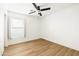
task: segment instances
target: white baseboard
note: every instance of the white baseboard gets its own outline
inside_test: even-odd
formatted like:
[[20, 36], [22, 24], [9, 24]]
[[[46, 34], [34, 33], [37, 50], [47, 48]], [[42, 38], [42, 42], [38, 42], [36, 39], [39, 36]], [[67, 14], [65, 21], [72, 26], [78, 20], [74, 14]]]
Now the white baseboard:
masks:
[[53, 42], [60, 45], [64, 46], [71, 49], [79, 51], [79, 49], [73, 48], [64, 44], [51, 40], [53, 39], [48, 40], [48, 38], [41, 38], [51, 42]]
[[32, 39], [25, 39], [13, 40], [9, 40], [8, 45], [11, 45], [20, 43], [29, 41], [38, 39], [40, 38], [36, 38]]
[[4, 51], [5, 50], [0, 50], [0, 56], [2, 56]]
[[18, 44], [19, 43], [29, 41], [26, 39], [20, 39], [18, 40], [9, 40], [8, 45]]

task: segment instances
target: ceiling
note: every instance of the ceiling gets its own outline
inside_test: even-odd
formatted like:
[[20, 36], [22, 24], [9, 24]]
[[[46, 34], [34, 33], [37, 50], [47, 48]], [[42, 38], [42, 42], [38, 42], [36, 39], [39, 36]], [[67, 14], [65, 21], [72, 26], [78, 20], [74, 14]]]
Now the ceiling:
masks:
[[[3, 6], [4, 9], [16, 12], [20, 13], [27, 14], [32, 10], [36, 11], [36, 13], [30, 14], [28, 15], [37, 15], [38, 17], [38, 13], [34, 6], [33, 7], [32, 3], [3, 3], [5, 4], [1, 3], [0, 4], [1, 9]], [[44, 15], [47, 15], [58, 11], [64, 9], [62, 8], [66, 8], [74, 4], [68, 3], [35, 3], [38, 5], [42, 8], [51, 7], [51, 10], [50, 11], [46, 11], [40, 12]]]

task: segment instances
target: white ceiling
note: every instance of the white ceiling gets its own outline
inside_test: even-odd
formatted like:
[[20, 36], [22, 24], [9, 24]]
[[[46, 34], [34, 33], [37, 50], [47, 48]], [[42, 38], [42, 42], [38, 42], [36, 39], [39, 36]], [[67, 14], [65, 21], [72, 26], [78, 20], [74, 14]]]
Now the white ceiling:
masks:
[[40, 12], [44, 15], [48, 15], [59, 11], [65, 9], [63, 8], [67, 8], [75, 4], [69, 3], [38, 3], [36, 4], [41, 6], [41, 8], [50, 7], [51, 7], [51, 10], [47, 11]]
[[[32, 10], [37, 11], [33, 5], [31, 4], [33, 3], [7, 3], [1, 4], [0, 2], [0, 7], [2, 7], [3, 5], [4, 9], [16, 12], [27, 14]], [[63, 10], [63, 8], [66, 8], [74, 4], [68, 3], [35, 3], [40, 6], [41, 6], [41, 8], [51, 7], [53, 9], [49, 11], [45, 11], [41, 13], [44, 15], [46, 15], [51, 13], [56, 12], [60, 10]], [[38, 12], [34, 13], [30, 15], [38, 15]]]
[[60, 10], [64, 10], [62, 9], [67, 8], [75, 4], [71, 3], [53, 3], [54, 8], [54, 12], [55, 10], [56, 12]]

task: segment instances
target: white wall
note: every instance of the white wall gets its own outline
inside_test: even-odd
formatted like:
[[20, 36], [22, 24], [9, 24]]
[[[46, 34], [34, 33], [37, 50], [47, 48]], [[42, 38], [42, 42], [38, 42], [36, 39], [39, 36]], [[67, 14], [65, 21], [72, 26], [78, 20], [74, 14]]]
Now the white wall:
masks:
[[53, 42], [55, 42], [62, 45], [69, 47], [73, 49], [79, 50], [79, 4], [73, 4], [73, 5], [67, 8], [60, 10], [62, 11], [55, 12], [48, 16], [43, 17], [41, 20], [41, 37]]
[[[37, 21], [38, 17], [39, 16], [27, 15], [28, 14], [30, 10], [36, 10], [34, 6], [33, 7], [32, 3], [26, 3], [28, 4], [24, 3], [11, 3], [13, 4], [10, 3], [8, 4], [3, 4], [5, 10], [8, 10], [14, 12], [16, 15], [16, 17], [24, 18], [26, 21], [26, 38], [27, 40], [36, 39], [38, 38], [38, 34], [39, 30], [38, 32], [39, 26], [39, 22], [38, 19]], [[34, 12], [34, 14], [35, 14], [35, 13]]]
[[39, 29], [40, 21], [39, 23], [38, 17], [34, 16], [26, 16], [26, 23], [27, 21], [26, 26], [26, 36], [28, 36], [27, 39], [31, 39], [30, 40], [39, 38], [39, 31], [40, 27]]
[[[24, 20], [25, 18], [26, 23], [25, 21], [26, 25], [26, 38], [22, 39], [17, 40], [19, 39], [14, 40], [16, 39], [12, 40], [9, 40], [9, 44], [13, 44], [21, 42], [23, 42], [35, 39], [39, 38], [39, 25], [38, 16], [35, 16], [23, 14], [16, 12], [9, 11], [9, 13], [7, 14], [10, 19], [12, 18], [16, 18], [23, 19]], [[18, 24], [17, 22], [16, 26]]]
[[0, 54], [1, 56], [4, 50], [4, 13], [3, 9], [0, 8]]
[[[26, 39], [22, 39], [17, 41], [18, 40], [14, 41], [9, 40], [11, 41], [10, 42], [6, 42], [5, 47], [7, 43], [12, 44], [21, 42], [30, 40], [35, 39], [37, 39], [39, 34], [38, 35], [39, 30], [38, 32], [39, 25], [39, 21], [37, 19], [38, 16], [26, 15], [28, 14], [30, 10], [36, 10], [32, 4], [30, 3], [25, 4], [27, 3], [6, 3], [2, 4], [4, 3], [0, 4], [0, 7], [3, 8], [5, 13], [8, 14], [7, 11], [10, 11], [14, 13], [14, 17], [18, 17], [22, 18], [23, 20], [23, 17], [26, 21]], [[7, 39], [6, 40], [7, 37], [7, 33], [5, 31], [5, 42]], [[11, 13], [10, 16], [12, 15], [13, 16]], [[7, 29], [6, 27], [5, 29]], [[17, 16], [15, 16], [15, 15], [16, 15]]]

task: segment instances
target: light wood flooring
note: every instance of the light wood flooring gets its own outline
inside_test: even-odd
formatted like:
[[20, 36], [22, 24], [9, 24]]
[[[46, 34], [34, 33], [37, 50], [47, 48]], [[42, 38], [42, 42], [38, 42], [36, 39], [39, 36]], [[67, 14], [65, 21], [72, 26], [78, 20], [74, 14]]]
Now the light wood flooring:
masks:
[[37, 39], [39, 40], [34, 40], [22, 43], [11, 45], [9, 47], [5, 48], [5, 52], [4, 50], [3, 56], [79, 56], [79, 51], [74, 50], [60, 45], [52, 42], [50, 42], [46, 40], [42, 39]]

